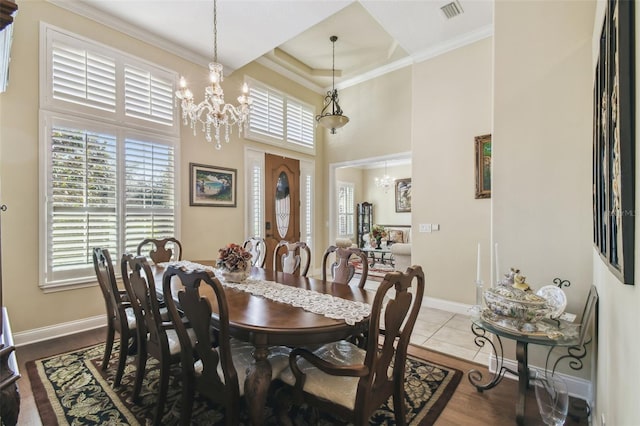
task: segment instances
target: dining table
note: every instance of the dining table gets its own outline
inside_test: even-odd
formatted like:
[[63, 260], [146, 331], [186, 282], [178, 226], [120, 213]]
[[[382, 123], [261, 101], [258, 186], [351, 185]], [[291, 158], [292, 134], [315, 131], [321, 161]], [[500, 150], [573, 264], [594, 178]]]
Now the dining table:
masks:
[[[368, 329], [369, 316], [355, 322], [332, 318], [318, 313], [314, 313], [294, 305], [277, 301], [242, 290], [242, 285], [227, 286], [221, 279], [229, 309], [229, 324], [231, 337], [254, 344], [253, 363], [246, 375], [244, 386], [244, 392], [248, 407], [250, 420], [253, 425], [263, 425], [268, 391], [272, 380], [272, 367], [268, 358], [271, 347], [286, 346], [291, 348], [334, 342], [363, 333]], [[251, 267], [250, 280], [271, 282], [365, 304], [372, 305], [375, 296], [375, 292], [348, 285], [320, 279], [300, 276], [256, 267]], [[200, 286], [200, 295], [212, 301], [212, 327], [218, 326], [218, 311], [212, 287]], [[152, 267], [157, 293], [161, 296], [163, 277], [167, 264], [159, 264]], [[171, 292], [173, 300], [177, 302], [177, 294], [183, 287], [178, 278], [174, 276], [171, 283]], [[210, 268], [215, 265], [215, 261], [206, 260], [192, 262]]]

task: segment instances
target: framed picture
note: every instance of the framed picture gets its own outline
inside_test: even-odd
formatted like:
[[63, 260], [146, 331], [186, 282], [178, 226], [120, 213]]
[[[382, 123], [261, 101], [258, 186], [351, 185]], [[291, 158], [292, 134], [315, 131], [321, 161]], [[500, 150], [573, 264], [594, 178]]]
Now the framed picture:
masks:
[[411, 212], [411, 178], [407, 178], [403, 179], [395, 179], [395, 212]]
[[236, 207], [237, 181], [237, 169], [211, 166], [200, 164], [190, 163], [190, 206], [229, 207]]
[[635, 230], [634, 170], [635, 144], [633, 124], [634, 111], [633, 92], [633, 48], [632, 37], [634, 24], [632, 2], [620, 0], [609, 0], [600, 37], [594, 82], [593, 129], [593, 232], [594, 243], [604, 261], [615, 276], [625, 284], [634, 284], [634, 240]]
[[475, 191], [475, 199], [491, 198], [491, 135], [475, 136], [475, 176], [476, 180]]

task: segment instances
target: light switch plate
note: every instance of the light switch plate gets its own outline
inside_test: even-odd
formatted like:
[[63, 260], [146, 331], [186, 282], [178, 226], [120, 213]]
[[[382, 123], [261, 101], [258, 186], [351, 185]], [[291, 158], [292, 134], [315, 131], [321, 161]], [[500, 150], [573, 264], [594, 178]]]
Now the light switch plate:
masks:
[[419, 227], [419, 232], [431, 232], [432, 230], [432, 225], [430, 224], [420, 224]]

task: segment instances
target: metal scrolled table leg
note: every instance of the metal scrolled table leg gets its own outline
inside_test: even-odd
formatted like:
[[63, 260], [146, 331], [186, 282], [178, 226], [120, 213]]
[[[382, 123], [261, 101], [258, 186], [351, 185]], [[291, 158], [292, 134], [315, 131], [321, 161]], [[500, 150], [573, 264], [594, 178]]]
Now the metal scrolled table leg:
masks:
[[496, 335], [498, 343], [498, 348], [493, 342], [485, 329], [475, 324], [471, 324], [471, 330], [476, 337], [474, 339], [474, 343], [479, 347], [484, 347], [485, 343], [489, 343], [492, 347], [495, 358], [495, 372], [490, 381], [486, 383], [482, 383], [483, 375], [480, 371], [473, 369], [468, 372], [468, 378], [471, 384], [476, 387], [477, 391], [481, 392], [492, 388], [499, 384], [507, 372], [517, 376], [518, 373], [504, 366], [503, 347], [500, 337]]

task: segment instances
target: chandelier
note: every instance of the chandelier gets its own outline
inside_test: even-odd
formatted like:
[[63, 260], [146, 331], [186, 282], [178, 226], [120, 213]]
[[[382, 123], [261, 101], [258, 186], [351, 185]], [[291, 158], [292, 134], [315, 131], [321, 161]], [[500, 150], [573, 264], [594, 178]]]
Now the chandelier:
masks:
[[377, 187], [382, 188], [385, 193], [387, 193], [391, 187], [392, 187], [395, 180], [395, 178], [391, 177], [387, 174], [387, 164], [385, 161], [385, 172], [383, 176], [381, 177], [376, 177], [374, 180]]
[[214, 0], [213, 27], [214, 55], [213, 62], [209, 63], [209, 79], [211, 84], [204, 89], [204, 101], [194, 104], [193, 94], [188, 87], [185, 77], [180, 77], [180, 89], [176, 91], [176, 98], [180, 100], [184, 125], [190, 124], [195, 137], [197, 124], [201, 124], [207, 142], [212, 142], [212, 132], [215, 139], [215, 146], [218, 150], [222, 148], [221, 141], [221, 128], [224, 133], [224, 139], [227, 144], [230, 140], [233, 126], [237, 124], [239, 136], [248, 128], [248, 118], [252, 101], [248, 94], [249, 90], [246, 82], [242, 88], [242, 94], [237, 98], [239, 105], [226, 104], [224, 100], [224, 93], [221, 84], [223, 80], [223, 65], [217, 62], [217, 0]]
[[343, 112], [338, 103], [338, 93], [336, 88], [335, 90], [335, 43], [338, 38], [336, 35], [330, 37], [333, 47], [333, 52], [332, 77], [333, 81], [332, 86], [332, 90], [328, 92], [324, 100], [324, 106], [320, 114], [315, 117], [318, 124], [330, 130], [331, 134], [335, 134], [337, 128], [341, 128], [349, 122], [349, 118], [343, 114]]

